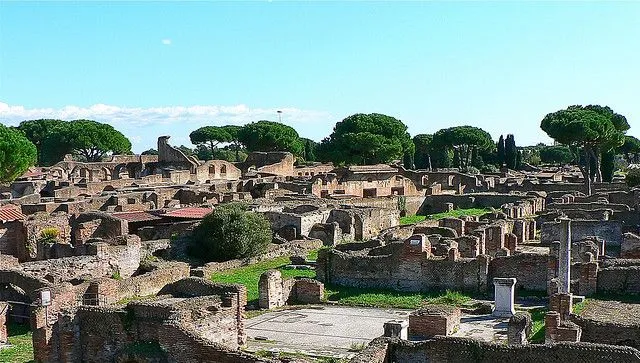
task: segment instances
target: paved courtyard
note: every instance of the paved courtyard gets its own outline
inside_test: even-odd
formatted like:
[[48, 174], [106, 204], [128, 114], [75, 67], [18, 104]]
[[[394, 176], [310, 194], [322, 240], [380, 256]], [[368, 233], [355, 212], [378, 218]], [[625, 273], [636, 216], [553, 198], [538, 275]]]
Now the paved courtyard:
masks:
[[[411, 310], [365, 308], [330, 306], [314, 306], [300, 309], [270, 312], [248, 320], [245, 326], [249, 339], [247, 348], [251, 351], [263, 350], [297, 352], [313, 355], [348, 357], [355, 353], [349, 350], [358, 345], [366, 344], [373, 339], [383, 334], [383, 325], [387, 320], [407, 319]], [[463, 315], [460, 327], [454, 336], [466, 337], [497, 342], [506, 341], [507, 319], [496, 319], [490, 316]]]

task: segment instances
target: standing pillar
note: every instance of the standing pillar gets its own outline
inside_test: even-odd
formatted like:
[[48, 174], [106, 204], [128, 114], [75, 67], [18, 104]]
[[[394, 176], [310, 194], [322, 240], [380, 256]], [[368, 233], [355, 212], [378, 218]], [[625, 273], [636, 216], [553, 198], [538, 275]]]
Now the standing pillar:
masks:
[[570, 283], [571, 277], [570, 273], [571, 259], [571, 220], [563, 217], [560, 221], [562, 233], [561, 232], [560, 240], [558, 262], [558, 292], [564, 294], [570, 294]]

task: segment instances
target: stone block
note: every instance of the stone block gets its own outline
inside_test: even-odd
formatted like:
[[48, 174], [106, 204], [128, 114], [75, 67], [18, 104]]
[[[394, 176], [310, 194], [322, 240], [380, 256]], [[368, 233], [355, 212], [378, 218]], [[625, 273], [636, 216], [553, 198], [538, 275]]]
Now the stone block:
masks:
[[514, 301], [514, 294], [516, 279], [514, 278], [494, 278], [495, 294], [495, 308], [492, 315], [499, 317], [510, 317], [515, 314]]
[[431, 305], [413, 312], [409, 315], [409, 336], [419, 338], [426, 338], [438, 335], [446, 336], [451, 335], [460, 323], [461, 312], [459, 308], [445, 305]]
[[507, 333], [508, 337], [508, 345], [524, 345], [528, 344], [528, 338], [531, 332], [532, 321], [531, 316], [528, 312], [518, 312], [509, 319], [508, 325], [508, 329]]
[[408, 332], [409, 322], [405, 320], [392, 320], [384, 323], [384, 337], [396, 338], [406, 340], [408, 339]]

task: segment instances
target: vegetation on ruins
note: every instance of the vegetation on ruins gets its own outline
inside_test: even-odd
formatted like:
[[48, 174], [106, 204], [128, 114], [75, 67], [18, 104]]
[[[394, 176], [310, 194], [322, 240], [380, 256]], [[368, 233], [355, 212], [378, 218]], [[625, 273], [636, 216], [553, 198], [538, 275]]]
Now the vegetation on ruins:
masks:
[[41, 166], [46, 166], [51, 165], [61, 160], [64, 156], [65, 150], [55, 151], [57, 150], [48, 150], [46, 154], [43, 151], [43, 143], [50, 137], [52, 132], [55, 128], [63, 126], [66, 121], [54, 119], [38, 119], [36, 120], [32, 120], [22, 121], [17, 128], [24, 133], [27, 138], [36, 146], [37, 152], [37, 164]]
[[403, 159], [406, 154], [413, 155], [415, 151], [415, 147], [407, 130], [407, 126], [396, 118], [381, 114], [373, 113], [371, 114], [354, 114], [337, 123], [330, 136], [322, 140], [317, 151], [317, 156], [324, 161], [331, 161], [337, 164], [369, 164], [386, 163]]
[[84, 161], [93, 162], [101, 161], [106, 154], [131, 154], [131, 143], [125, 136], [110, 125], [90, 120], [79, 120], [69, 121], [42, 119], [36, 120], [23, 121], [18, 127], [36, 147], [38, 151], [38, 161], [40, 165], [51, 165], [62, 160], [65, 154], [73, 154]]
[[232, 135], [224, 127], [216, 126], [204, 126], [190, 133], [189, 137], [191, 142], [195, 145], [207, 145], [212, 155], [216, 152], [218, 145], [222, 143], [230, 143], [233, 139]]
[[518, 160], [518, 152], [515, 141], [514, 135], [508, 134], [505, 140], [504, 150], [505, 156], [505, 163], [508, 169], [517, 169], [519, 165]]
[[40, 232], [40, 236], [39, 241], [46, 243], [52, 244], [55, 243], [60, 235], [60, 232], [58, 228], [52, 227], [48, 227], [44, 229]]
[[[283, 278], [306, 277], [311, 278], [315, 278], [316, 274], [314, 270], [286, 269], [285, 266], [291, 262], [288, 256], [262, 261], [250, 265], [213, 274], [211, 278], [213, 282], [234, 283], [245, 285], [247, 289], [247, 300], [250, 302], [258, 300], [258, 285], [261, 274], [271, 269], [276, 269], [280, 271]], [[313, 260], [317, 259], [317, 251], [311, 251], [307, 257], [308, 259]]]
[[574, 156], [569, 147], [560, 145], [556, 145], [554, 146], [543, 146], [539, 148], [539, 153], [541, 162], [549, 164], [558, 164], [562, 165], [572, 163]]
[[238, 130], [238, 140], [245, 146], [248, 151], [287, 151], [298, 156], [303, 154], [304, 146], [296, 130], [289, 126], [281, 123], [263, 120], [257, 122], [249, 123]]
[[316, 150], [318, 146], [318, 143], [310, 139], [306, 138], [301, 138], [304, 144], [304, 151], [303, 158], [304, 156], [304, 161], [309, 162], [315, 162], [317, 159], [316, 154]]
[[623, 145], [625, 140], [624, 133], [629, 129], [629, 125], [625, 117], [614, 112], [610, 108], [596, 105], [582, 106], [576, 105], [546, 115], [541, 122], [541, 128], [552, 138], [562, 144], [580, 149], [582, 155], [579, 165], [584, 178], [588, 193], [590, 196], [592, 181], [601, 182], [603, 178], [601, 167], [601, 159], [602, 153], [606, 153]]
[[640, 163], [640, 140], [635, 137], [629, 135], [625, 135], [624, 143], [616, 150], [624, 156], [627, 163]]
[[629, 170], [626, 176], [626, 182], [629, 187], [635, 187], [640, 186], [640, 169], [636, 168]]
[[544, 322], [545, 316], [548, 310], [544, 307], [533, 308], [527, 311], [531, 314], [532, 323], [531, 326], [531, 334], [529, 337], [529, 341], [532, 343], [544, 343], [545, 339], [545, 324]]
[[497, 165], [501, 168], [505, 163], [505, 141], [503, 135], [500, 135], [499, 139], [496, 146], [497, 146]]
[[471, 166], [478, 167], [482, 166], [483, 162], [482, 155], [484, 153], [492, 152], [495, 146], [490, 134], [480, 128], [469, 126], [458, 126], [439, 130], [433, 136], [433, 143], [435, 148], [453, 150], [453, 166], [458, 167], [465, 171]]
[[467, 209], [455, 209], [451, 211], [447, 212], [438, 213], [426, 216], [420, 215], [415, 215], [403, 217], [400, 218], [400, 224], [403, 225], [413, 224], [421, 222], [427, 219], [437, 220], [450, 217], [454, 218], [458, 218], [464, 216], [479, 216], [492, 211], [486, 208], [469, 208]]
[[432, 163], [432, 154], [437, 151], [432, 148], [433, 135], [427, 134], [418, 134], [413, 137], [413, 142], [415, 146], [414, 162], [416, 169], [424, 169], [431, 170], [433, 166]]
[[28, 140], [20, 131], [16, 130], [0, 125], [0, 182], [11, 182], [28, 170], [28, 168], [35, 164], [37, 157], [37, 151], [35, 145]]
[[25, 324], [7, 323], [8, 341], [11, 346], [0, 349], [0, 362], [32, 362], [34, 358], [33, 344], [32, 339], [32, 332], [30, 331], [29, 324]]
[[244, 203], [228, 203], [217, 206], [213, 212], [204, 217], [203, 221], [193, 230], [192, 242], [190, 250], [192, 255], [207, 261], [222, 261], [255, 256], [265, 252], [272, 239], [272, 233], [269, 221], [261, 214], [250, 211]]
[[382, 289], [377, 289], [361, 288], [325, 285], [325, 299], [329, 301], [348, 306], [361, 306], [383, 308], [393, 308], [416, 309], [428, 304], [441, 304], [458, 306], [462, 306], [468, 303], [473, 299], [469, 296], [461, 293], [448, 290], [444, 292], [405, 292]]
[[156, 149], [152, 148], [147, 150], [146, 150], [141, 153], [141, 155], [158, 155], [159, 153]]

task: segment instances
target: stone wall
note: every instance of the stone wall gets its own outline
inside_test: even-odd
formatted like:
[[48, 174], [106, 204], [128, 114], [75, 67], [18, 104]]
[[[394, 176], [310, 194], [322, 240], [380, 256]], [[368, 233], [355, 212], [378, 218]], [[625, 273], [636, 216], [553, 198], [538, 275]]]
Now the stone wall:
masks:
[[[522, 204], [527, 213], [518, 217], [518, 218], [544, 210], [544, 199], [539, 197], [513, 194], [482, 193], [453, 195], [427, 195], [419, 211], [420, 214], [425, 215], [443, 212], [447, 212], [449, 209], [448, 203], [452, 203], [455, 208], [465, 209], [470, 208], [493, 208], [500, 209], [503, 205], [510, 204], [514, 205], [517, 203]], [[524, 204], [530, 204], [525, 208]]]
[[485, 292], [487, 288], [487, 279], [489, 260], [487, 256], [481, 255], [476, 258], [457, 258], [457, 250], [444, 258], [430, 256], [430, 247], [426, 247], [416, 250], [410, 239], [403, 243], [392, 243], [388, 246], [379, 248], [385, 251], [383, 255], [376, 255], [376, 249], [372, 249], [368, 255], [348, 253], [337, 250], [320, 250], [316, 270], [319, 280], [325, 283], [363, 288], [383, 288], [401, 291], [414, 291], [453, 290], [471, 292]]
[[18, 221], [15, 221], [3, 223], [0, 220], [0, 254], [14, 256], [18, 257], [18, 244], [25, 244], [25, 238], [22, 226], [22, 222]]
[[571, 315], [570, 320], [582, 328], [581, 339], [582, 342], [589, 342], [606, 344], [630, 346], [637, 349], [640, 349], [640, 324], [636, 323], [628, 324], [618, 323], [613, 321], [609, 322], [597, 321], [575, 315]]
[[[178, 281], [169, 285], [161, 293], [165, 295], [146, 301], [133, 302], [122, 308], [112, 307], [94, 307], [84, 306], [64, 312], [48, 329], [41, 319], [43, 308], [34, 313], [35, 328], [34, 335], [34, 345], [36, 360], [44, 362], [74, 361], [93, 362], [124, 361], [146, 361], [154, 358], [163, 361], [200, 362], [204, 360], [219, 362], [264, 362], [258, 358], [236, 350], [246, 340], [242, 316], [246, 299], [246, 290], [243, 286], [219, 284], [193, 278]], [[148, 349], [134, 349], [142, 345]]]
[[514, 255], [505, 257], [498, 257], [491, 260], [489, 266], [489, 281], [493, 281], [494, 277], [509, 278], [517, 278], [516, 289], [524, 289], [530, 291], [547, 291], [548, 255], [524, 253]]
[[388, 344], [387, 357], [386, 363], [465, 363], [471, 362], [482, 363], [537, 363], [541, 362], [554, 363], [577, 362], [599, 363], [604, 362], [612, 363], [617, 362], [640, 362], [640, 351], [629, 347], [620, 347], [602, 344], [580, 343], [535, 344], [516, 346], [501, 345], [463, 338], [442, 337], [438, 336], [425, 341], [417, 342], [412, 342], [401, 340], [391, 340], [380, 338], [371, 344]]
[[321, 303], [324, 295], [324, 284], [316, 280], [303, 278], [297, 279], [283, 279], [280, 272], [276, 270], [269, 270], [261, 275], [258, 286], [259, 290], [259, 307], [263, 309], [270, 309], [283, 306], [293, 302], [317, 304]]
[[[607, 246], [620, 246], [622, 242], [622, 227], [619, 221], [580, 220], [579, 220], [573, 220], [571, 223], [571, 231], [573, 243], [593, 236], [599, 237], [605, 240]], [[541, 227], [541, 244], [549, 246], [551, 242], [560, 240], [562, 233], [561, 224], [558, 222], [544, 222]]]
[[100, 238], [108, 242], [118, 237], [129, 233], [127, 221], [105, 213], [97, 212], [88, 212], [80, 215], [73, 220], [73, 243], [75, 247], [86, 243], [89, 239], [96, 238]]
[[301, 240], [291, 241], [281, 244], [270, 244], [265, 254], [252, 258], [231, 260], [223, 262], [214, 262], [208, 263], [200, 268], [192, 269], [192, 275], [195, 276], [209, 278], [213, 273], [230, 269], [237, 268], [258, 262], [262, 260], [271, 259], [284, 256], [289, 256], [298, 254], [305, 255], [310, 251], [319, 248], [323, 246], [323, 241], [316, 239], [310, 240]]
[[599, 269], [597, 272], [597, 292], [603, 294], [623, 295], [626, 294], [640, 294], [640, 266], [613, 266]]
[[284, 176], [290, 176], [294, 175], [294, 166], [295, 158], [291, 153], [285, 152], [253, 152], [249, 153], [245, 162], [241, 164], [241, 169], [245, 171], [253, 169], [261, 173]]

